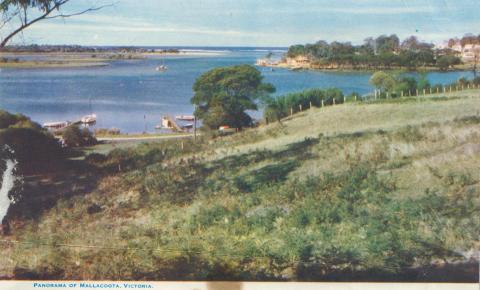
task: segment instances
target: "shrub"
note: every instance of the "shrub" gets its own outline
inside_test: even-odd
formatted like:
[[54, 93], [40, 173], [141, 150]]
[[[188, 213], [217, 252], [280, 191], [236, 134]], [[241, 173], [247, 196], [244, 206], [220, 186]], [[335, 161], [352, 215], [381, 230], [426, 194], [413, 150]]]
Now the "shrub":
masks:
[[46, 132], [32, 129], [30, 128], [9, 128], [7, 129], [0, 130], [0, 144], [6, 144], [12, 148], [20, 167], [24, 172], [31, 172], [41, 168], [49, 168], [55, 165], [59, 160], [63, 159], [64, 155], [58, 142], [51, 135]]
[[299, 112], [301, 106], [302, 110], [308, 109], [311, 105], [315, 107], [320, 107], [322, 104], [322, 100], [324, 105], [332, 105], [334, 101], [338, 104], [343, 102], [343, 95], [342, 91], [336, 88], [331, 88], [326, 90], [316, 89], [309, 89], [296, 93], [292, 93], [274, 98], [270, 98], [265, 101], [266, 105], [264, 112], [264, 118], [269, 122], [277, 121], [291, 114], [291, 112]]
[[92, 135], [88, 128], [86, 128], [80, 129], [78, 126], [74, 125], [68, 127], [63, 131], [62, 136], [63, 139], [66, 145], [70, 147], [76, 147], [94, 145], [96, 142], [96, 140]]
[[35, 172], [43, 168], [52, 168], [64, 157], [64, 153], [59, 144], [51, 134], [46, 131], [38, 124], [32, 121], [26, 116], [19, 114], [14, 115], [0, 109], [0, 144], [4, 144], [9, 146], [13, 150], [15, 159], [18, 161], [21, 171], [26, 172]]

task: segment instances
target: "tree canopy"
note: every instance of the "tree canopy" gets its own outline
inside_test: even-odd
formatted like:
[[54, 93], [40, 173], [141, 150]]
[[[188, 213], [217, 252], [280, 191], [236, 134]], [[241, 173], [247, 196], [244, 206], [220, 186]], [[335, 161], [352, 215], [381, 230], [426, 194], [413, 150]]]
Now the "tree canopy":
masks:
[[254, 67], [250, 65], [239, 65], [230, 67], [216, 68], [205, 73], [198, 78], [193, 87], [194, 95], [190, 102], [196, 105], [195, 116], [203, 121], [203, 124], [210, 129], [217, 129], [221, 126], [229, 126], [235, 128], [243, 128], [252, 124], [252, 119], [246, 111], [259, 109], [257, 99], [268, 97], [269, 94], [274, 92], [275, 88], [271, 84], [263, 82], [263, 77], [259, 71]]
[[379, 71], [374, 73], [371, 77], [369, 81], [369, 83], [378, 89], [382, 91], [389, 91], [393, 89], [395, 85], [395, 79], [390, 75], [382, 71]]
[[[292, 58], [300, 56], [304, 56], [308, 58], [313, 66], [321, 67], [324, 66], [330, 67], [334, 66], [341, 67], [347, 67], [367, 69], [378, 68], [407, 68], [413, 70], [417, 69], [418, 67], [435, 66], [446, 69], [461, 62], [453, 50], [438, 50], [434, 49], [433, 44], [419, 41], [415, 36], [408, 37], [401, 42], [397, 35], [393, 34], [389, 36], [383, 35], [376, 38], [370, 37], [365, 39], [363, 44], [359, 45], [353, 45], [349, 42], [328, 42], [321, 40], [314, 44], [298, 45], [292, 45], [285, 56]], [[444, 56], [439, 63], [439, 61], [442, 56]]]

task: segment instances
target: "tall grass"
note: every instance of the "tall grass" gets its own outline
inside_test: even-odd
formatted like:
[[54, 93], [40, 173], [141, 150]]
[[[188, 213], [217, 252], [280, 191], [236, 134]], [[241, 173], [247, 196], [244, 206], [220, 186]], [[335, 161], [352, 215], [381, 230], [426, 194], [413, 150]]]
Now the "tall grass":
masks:
[[[90, 156], [87, 161], [105, 171], [106, 176], [101, 185], [88, 195], [64, 199], [38, 221], [31, 221], [15, 228], [14, 237], [23, 243], [16, 244], [12, 256], [18, 278], [33, 277], [59, 279], [211, 280], [316, 280], [331, 277], [346, 280], [360, 273], [379, 276], [386, 275], [408, 280], [405, 274], [409, 269], [427, 267], [437, 260], [453, 261], [462, 259], [462, 254], [475, 246], [480, 228], [480, 222], [474, 218], [480, 211], [478, 189], [479, 175], [434, 161], [421, 168], [421, 162], [450, 148], [460, 148], [467, 142], [477, 142], [478, 137], [464, 133], [474, 130], [479, 123], [475, 116], [444, 123], [433, 123], [423, 126], [406, 126], [390, 131], [373, 131], [304, 139], [276, 149], [259, 149], [209, 160], [192, 158], [216, 144], [208, 142], [184, 143], [182, 151], [180, 141], [143, 145], [135, 149], [119, 149], [106, 156]], [[413, 166], [435, 179], [432, 183], [422, 180], [424, 187], [416, 185], [410, 176]], [[452, 138], [432, 138], [434, 130], [451, 130]], [[410, 149], [396, 152], [404, 144]], [[320, 170], [305, 170], [313, 166]], [[469, 168], [476, 164], [474, 158]]]

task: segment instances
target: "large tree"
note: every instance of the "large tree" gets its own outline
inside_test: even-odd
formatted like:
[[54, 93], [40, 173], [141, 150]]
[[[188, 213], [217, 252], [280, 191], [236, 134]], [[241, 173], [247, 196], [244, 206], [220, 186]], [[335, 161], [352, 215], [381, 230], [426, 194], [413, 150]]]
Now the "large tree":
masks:
[[200, 76], [196, 81], [193, 87], [195, 94], [191, 100], [192, 103], [196, 105], [195, 116], [203, 121], [203, 124], [210, 129], [218, 129], [219, 126], [225, 125], [236, 128], [242, 128], [251, 125], [252, 119], [246, 111], [258, 109], [257, 100], [268, 97], [269, 94], [274, 92], [275, 88], [271, 84], [263, 82], [263, 78], [260, 72], [254, 67], [250, 65], [239, 65], [235, 66], [214, 69], [207, 72]]
[[0, 0], [0, 49], [6, 46], [12, 38], [26, 29], [35, 23], [44, 20], [56, 18], [65, 18], [101, 9], [108, 5], [103, 5], [85, 8], [79, 11], [68, 13], [63, 13], [61, 8], [72, 0]]

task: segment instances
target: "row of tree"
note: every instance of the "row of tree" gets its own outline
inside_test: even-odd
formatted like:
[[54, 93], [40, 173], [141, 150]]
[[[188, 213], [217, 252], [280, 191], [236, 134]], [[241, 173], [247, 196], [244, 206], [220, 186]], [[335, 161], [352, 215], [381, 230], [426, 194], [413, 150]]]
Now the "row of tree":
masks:
[[300, 56], [304, 56], [308, 58], [313, 66], [322, 67], [346, 67], [370, 69], [383, 68], [406, 68], [414, 70], [420, 67], [437, 67], [444, 70], [461, 63], [461, 59], [456, 56], [454, 51], [450, 49], [445, 49], [439, 50], [434, 48], [433, 44], [421, 42], [414, 36], [409, 37], [401, 42], [397, 36], [394, 34], [389, 36], [383, 35], [376, 38], [367, 38], [362, 45], [355, 46], [349, 42], [339, 42], [335, 41], [330, 43], [322, 40], [314, 44], [298, 45], [291, 46], [287, 52], [286, 57], [293, 58]]
[[468, 44], [480, 44], [480, 34], [476, 36], [473, 34], [470, 33], [465, 35], [460, 39], [458, 38], [453, 38], [449, 39], [448, 43], [448, 47], [452, 47], [457, 44], [459, 44], [463, 47]]
[[480, 77], [476, 77], [470, 81], [462, 76], [458, 81], [448, 85], [436, 84], [432, 85], [427, 78], [426, 74], [422, 74], [417, 78], [408, 75], [397, 73], [389, 73], [382, 71], [378, 71], [371, 76], [369, 83], [377, 89], [380, 97], [386, 97], [387, 95], [392, 97], [405, 96], [412, 96], [418, 94], [416, 93], [422, 94], [424, 91], [443, 92], [444, 88], [448, 88], [452, 87], [455, 89], [459, 87], [467, 88], [469, 86], [475, 86], [480, 85]]

